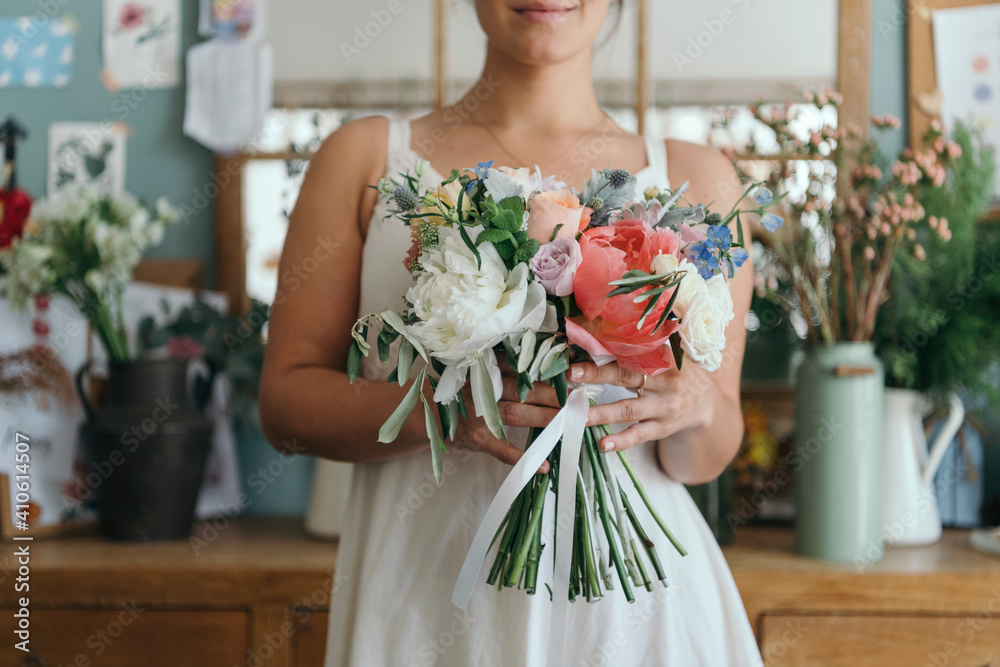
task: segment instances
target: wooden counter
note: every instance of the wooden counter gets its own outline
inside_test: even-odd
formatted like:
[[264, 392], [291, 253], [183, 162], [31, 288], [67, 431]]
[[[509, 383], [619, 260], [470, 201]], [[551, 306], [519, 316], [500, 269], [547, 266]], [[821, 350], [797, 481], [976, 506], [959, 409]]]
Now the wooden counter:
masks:
[[[321, 667], [337, 545], [307, 538], [298, 519], [241, 519], [233, 523], [203, 524], [192, 541], [144, 544], [106, 542], [94, 536], [30, 542], [31, 647], [51, 666], [106, 667]], [[748, 527], [739, 529], [735, 543], [725, 550], [768, 665], [1000, 665], [1000, 560], [970, 550], [965, 531], [947, 531], [941, 542], [931, 547], [889, 550], [882, 561], [863, 568], [833, 565], [793, 555], [791, 529]], [[0, 629], [7, 638], [13, 637], [17, 570], [14, 545], [6, 543], [0, 565]], [[8, 638], [0, 646], [0, 665], [19, 666], [23, 656]]]
[[968, 531], [947, 530], [939, 543], [925, 547], [889, 547], [881, 561], [856, 565], [837, 565], [799, 556], [793, 553], [794, 534], [790, 529], [753, 527], [738, 530], [734, 544], [724, 549], [768, 665], [945, 665], [1000, 666], [1000, 559], [971, 550]]

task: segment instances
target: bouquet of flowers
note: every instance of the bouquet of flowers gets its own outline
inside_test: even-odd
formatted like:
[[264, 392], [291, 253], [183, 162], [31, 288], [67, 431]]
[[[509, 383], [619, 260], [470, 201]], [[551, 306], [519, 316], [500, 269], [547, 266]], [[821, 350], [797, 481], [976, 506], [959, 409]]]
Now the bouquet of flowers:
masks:
[[105, 347], [111, 361], [124, 362], [130, 358], [121, 309], [121, 300], [124, 288], [144, 251], [162, 241], [165, 227], [180, 218], [179, 212], [161, 198], [151, 209], [129, 194], [110, 197], [87, 188], [69, 187], [47, 199], [36, 202], [23, 234], [0, 259], [8, 272], [7, 291], [14, 307], [24, 307], [36, 295], [66, 295], [90, 321]]
[[[611, 430], [606, 426], [585, 428], [589, 403], [585, 387], [571, 387], [566, 375], [571, 361], [614, 362], [643, 375], [655, 375], [681, 365], [686, 356], [710, 371], [719, 368], [733, 306], [727, 281], [748, 258], [741, 232], [733, 239], [728, 224], [771, 203], [772, 194], [754, 185], [726, 216], [682, 202], [688, 183], [673, 191], [651, 188], [637, 196], [636, 179], [624, 169], [593, 170], [581, 193], [539, 172], [483, 164], [462, 174], [456, 170], [439, 186], [421, 191], [420, 178], [428, 164], [421, 160], [412, 174], [381, 180], [376, 189], [391, 202], [391, 212], [410, 227], [413, 243], [404, 263], [414, 277], [403, 312], [387, 311], [362, 317], [355, 325], [347, 366], [352, 382], [364, 357], [371, 353], [370, 328], [377, 328], [374, 345], [383, 364], [393, 359], [391, 346], [398, 341], [395, 366], [387, 380], [411, 387], [379, 432], [380, 442], [392, 442], [419, 401], [423, 405], [435, 476], [440, 481], [446, 439], [454, 439], [457, 421], [473, 409], [498, 439], [507, 439], [496, 402], [503, 388], [498, 356], [516, 376], [517, 391], [522, 402], [538, 381], [550, 383], [564, 407], [545, 430], [530, 429], [525, 454], [500, 489], [475, 538], [452, 600], [463, 609], [491, 545], [500, 543], [487, 580], [500, 588], [518, 586], [534, 594], [543, 542], [541, 517], [550, 488], [557, 496], [557, 526], [572, 526], [572, 535], [556, 530], [554, 598], [596, 600], [619, 585], [630, 602], [634, 585], [653, 590], [654, 581], [667, 582], [659, 557], [636, 511], [636, 492], [661, 530], [683, 556], [684, 549], [655, 510], [626, 456], [617, 455], [635, 490], [627, 489], [596, 442]], [[752, 191], [756, 207], [740, 210], [739, 206]], [[473, 406], [467, 406], [461, 389], [469, 382]], [[551, 465], [547, 474], [534, 474], [545, 459]], [[423, 392], [429, 382], [436, 410]]]

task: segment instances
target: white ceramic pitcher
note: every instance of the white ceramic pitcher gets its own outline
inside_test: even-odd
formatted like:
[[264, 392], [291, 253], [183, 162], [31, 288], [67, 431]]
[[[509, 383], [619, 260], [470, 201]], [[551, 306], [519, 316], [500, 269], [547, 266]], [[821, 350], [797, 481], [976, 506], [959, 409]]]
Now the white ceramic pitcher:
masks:
[[954, 393], [949, 397], [948, 414], [946, 421], [929, 448], [922, 421], [932, 404], [918, 391], [887, 388], [885, 392], [883, 430], [884, 438], [883, 533], [884, 543], [905, 546], [933, 545], [942, 535], [942, 526], [933, 481], [936, 472], [946, 451], [962, 424], [965, 412], [961, 402]]

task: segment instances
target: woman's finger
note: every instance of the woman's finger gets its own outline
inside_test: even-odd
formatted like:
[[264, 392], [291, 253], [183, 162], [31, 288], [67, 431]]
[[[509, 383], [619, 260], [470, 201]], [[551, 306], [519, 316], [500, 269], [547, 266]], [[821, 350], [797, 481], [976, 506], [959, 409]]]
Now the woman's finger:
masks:
[[[625, 387], [639, 387], [643, 380], [643, 374], [623, 368], [616, 363], [610, 363], [599, 366], [593, 362], [581, 362], [571, 366], [569, 375], [569, 379], [575, 382], [615, 385]], [[647, 387], [650, 378], [647, 378]]]
[[[527, 397], [525, 403], [560, 408], [557, 395], [555, 391], [547, 382], [541, 381], [533, 383], [534, 388]], [[517, 379], [515, 375], [503, 375], [503, 386], [502, 399], [507, 401], [520, 402], [517, 391]]]
[[612, 424], [623, 424], [663, 416], [655, 402], [651, 401], [648, 396], [643, 398], [630, 398], [610, 403], [594, 405], [589, 408], [587, 426], [593, 426]]
[[[518, 462], [525, 452], [517, 447], [496, 439], [491, 439], [491, 441], [481, 447], [480, 451], [488, 454], [508, 465], [513, 466]], [[545, 460], [536, 472], [536, 474], [546, 474], [549, 470], [549, 463]]]
[[667, 435], [662, 432], [663, 428], [659, 423], [646, 421], [635, 424], [621, 432], [606, 436], [600, 440], [599, 447], [604, 451], [622, 451], [648, 441], [661, 439]]
[[499, 401], [498, 406], [502, 423], [508, 426], [533, 427], [539, 427], [543, 428], [548, 425], [558, 412], [558, 408], [541, 406], [530, 403], [521, 403], [515, 399], [514, 401]]

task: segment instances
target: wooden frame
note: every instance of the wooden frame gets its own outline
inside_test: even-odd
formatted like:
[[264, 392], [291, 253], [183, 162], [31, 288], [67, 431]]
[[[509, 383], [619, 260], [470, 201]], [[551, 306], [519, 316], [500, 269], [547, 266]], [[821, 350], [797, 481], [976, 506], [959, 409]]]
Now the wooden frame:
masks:
[[[908, 18], [908, 117], [910, 146], [919, 147], [932, 119], [940, 114], [941, 96], [937, 86], [934, 55], [932, 16], [933, 10], [997, 4], [997, 0], [913, 0]], [[995, 200], [984, 217], [988, 221], [1000, 221], [1000, 200]]]
[[[307, 154], [260, 154], [217, 155], [215, 159], [215, 175], [220, 191], [215, 201], [215, 289], [228, 294], [233, 312], [244, 312], [250, 303], [246, 293], [246, 242], [243, 224], [243, 165], [251, 159], [308, 159]], [[836, 86], [844, 97], [839, 122], [866, 128], [870, 114], [870, 93], [872, 0], [840, 0], [838, 12], [838, 69]], [[597, 82], [606, 95], [619, 95], [634, 106], [640, 135], [645, 129], [645, 115], [651, 105], [663, 100], [678, 104], [695, 104], [694, 90], [707, 91], [709, 103], [735, 102], [735, 92], [749, 90], [747, 82], [718, 82], [714, 84], [689, 86], [651, 80], [649, 74], [649, 32], [650, 0], [639, 0], [636, 28], [637, 74], [633, 87]], [[447, 0], [434, 0], [434, 76], [421, 98], [438, 109], [447, 102]], [[305, 83], [277, 84], [276, 103], [295, 106], [332, 106], [334, 101], [355, 100], [349, 88], [358, 84], [313, 84]], [[364, 98], [378, 106], [393, 98], [392, 83], [381, 81], [374, 84]], [[774, 98], [785, 97], [792, 91], [779, 81], [750, 82], [754, 89], [762, 88], [774, 93]], [[823, 82], [808, 81], [803, 84], [814, 86]]]

